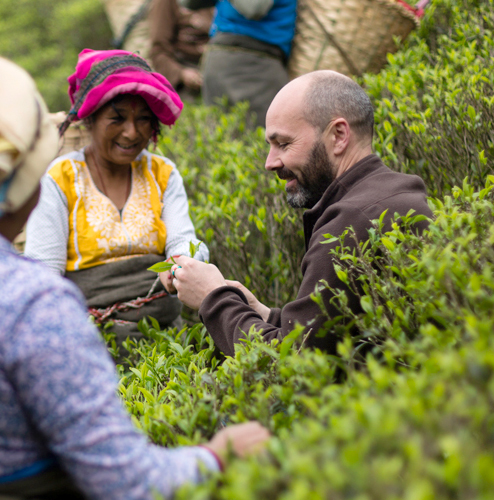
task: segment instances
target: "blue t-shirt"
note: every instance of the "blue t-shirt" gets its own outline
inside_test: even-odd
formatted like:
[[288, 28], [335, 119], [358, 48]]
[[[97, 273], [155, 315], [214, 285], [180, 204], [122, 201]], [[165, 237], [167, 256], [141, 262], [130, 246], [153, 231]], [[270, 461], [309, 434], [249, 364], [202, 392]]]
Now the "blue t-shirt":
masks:
[[248, 36], [266, 43], [280, 47], [287, 56], [289, 55], [295, 30], [297, 0], [275, 0], [273, 6], [266, 16], [259, 20], [251, 20], [244, 17], [232, 6], [228, 0], [221, 0], [216, 4], [217, 12], [210, 31], [211, 37], [217, 32], [231, 33]]

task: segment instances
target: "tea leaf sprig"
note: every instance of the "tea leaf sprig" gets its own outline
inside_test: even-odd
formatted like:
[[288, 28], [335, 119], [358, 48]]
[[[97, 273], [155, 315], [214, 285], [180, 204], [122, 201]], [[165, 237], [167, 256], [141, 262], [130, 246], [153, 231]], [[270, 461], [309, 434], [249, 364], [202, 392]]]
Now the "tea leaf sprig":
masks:
[[[157, 273], [165, 272], [171, 269], [173, 265], [177, 264], [172, 256], [170, 257], [171, 263], [166, 261], [155, 264], [146, 270]], [[199, 241], [196, 246], [192, 241], [190, 241], [189, 248], [190, 256], [193, 258], [196, 254], [202, 242], [203, 241]]]

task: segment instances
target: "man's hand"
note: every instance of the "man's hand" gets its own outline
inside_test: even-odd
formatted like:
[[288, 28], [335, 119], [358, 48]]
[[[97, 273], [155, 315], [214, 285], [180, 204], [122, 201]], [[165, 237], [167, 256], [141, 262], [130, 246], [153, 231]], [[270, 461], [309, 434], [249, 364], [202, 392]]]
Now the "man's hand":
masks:
[[270, 308], [265, 305], [258, 300], [244, 285], [237, 281], [226, 280], [226, 284], [237, 288], [242, 291], [246, 298], [250, 307], [251, 307], [262, 317], [263, 321], [267, 321], [270, 313]]
[[176, 263], [169, 272], [160, 273], [160, 278], [163, 284], [166, 288], [169, 283], [170, 274], [172, 278], [171, 285], [177, 292], [179, 300], [192, 309], [198, 310], [206, 296], [215, 289], [227, 284], [223, 276], [216, 266], [204, 263], [189, 257], [181, 256], [173, 259]]
[[193, 68], [183, 68], [181, 71], [181, 80], [185, 86], [194, 90], [198, 90], [202, 87], [203, 79], [202, 74], [197, 70]]
[[208, 443], [203, 446], [209, 449], [215, 453], [224, 466], [229, 453], [230, 449], [236, 456], [243, 457], [259, 452], [265, 447], [266, 442], [270, 437], [269, 431], [257, 422], [252, 421], [247, 423], [230, 426], [219, 431]]

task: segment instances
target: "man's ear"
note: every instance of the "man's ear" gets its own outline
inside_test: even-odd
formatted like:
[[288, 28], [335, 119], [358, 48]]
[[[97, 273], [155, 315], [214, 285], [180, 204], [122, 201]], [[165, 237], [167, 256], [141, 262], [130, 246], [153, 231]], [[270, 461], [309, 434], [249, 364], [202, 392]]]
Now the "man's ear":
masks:
[[324, 141], [331, 146], [332, 153], [336, 156], [343, 154], [347, 149], [350, 139], [351, 131], [348, 122], [343, 118], [335, 118], [337, 119], [331, 120], [323, 133]]

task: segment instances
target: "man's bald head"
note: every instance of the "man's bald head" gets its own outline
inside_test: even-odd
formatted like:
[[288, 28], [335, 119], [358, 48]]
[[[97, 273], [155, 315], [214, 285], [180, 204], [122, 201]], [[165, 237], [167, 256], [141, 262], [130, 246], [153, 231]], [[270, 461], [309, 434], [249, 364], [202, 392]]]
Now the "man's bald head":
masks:
[[323, 70], [306, 74], [290, 82], [282, 91], [291, 93], [293, 98], [297, 99], [294, 95], [294, 91], [300, 92], [300, 106], [305, 120], [322, 132], [332, 119], [341, 117], [345, 119], [358, 136], [372, 139], [374, 123], [374, 113], [370, 99], [360, 86], [351, 79], [337, 72], [327, 70]]

